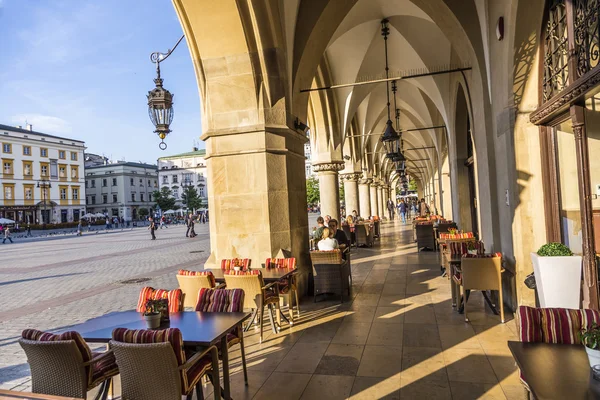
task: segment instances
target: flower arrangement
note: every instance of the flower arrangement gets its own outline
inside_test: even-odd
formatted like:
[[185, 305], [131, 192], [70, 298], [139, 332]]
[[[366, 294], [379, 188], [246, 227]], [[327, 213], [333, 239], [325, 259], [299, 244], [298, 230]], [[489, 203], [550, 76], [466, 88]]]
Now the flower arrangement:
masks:
[[448, 228], [448, 232], [450, 235], [454, 235], [458, 234], [458, 229], [454, 228], [450, 228], [449, 230]]
[[579, 332], [579, 336], [582, 344], [587, 347], [591, 349], [600, 350], [600, 327], [593, 321], [589, 329], [584, 328]]
[[151, 299], [147, 301], [145, 305], [145, 309], [143, 313], [144, 316], [156, 315], [160, 313], [159, 308], [158, 310], [159, 304], [159, 300], [155, 300]]
[[232, 268], [237, 271], [242, 270], [243, 268], [243, 262], [242, 260], [238, 258], [234, 258], [232, 261]]

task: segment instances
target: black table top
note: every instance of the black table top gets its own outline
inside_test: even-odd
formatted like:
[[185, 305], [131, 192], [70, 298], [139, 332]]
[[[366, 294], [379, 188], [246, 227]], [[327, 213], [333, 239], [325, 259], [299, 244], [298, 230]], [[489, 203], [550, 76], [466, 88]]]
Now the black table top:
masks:
[[537, 343], [523, 343], [509, 340], [508, 345], [514, 358], [531, 390], [533, 398], [541, 400], [548, 399], [600, 399], [600, 382], [593, 379], [587, 355], [582, 345], [572, 345]]
[[[251, 270], [260, 270], [265, 283], [269, 283], [283, 279], [288, 277], [293, 273], [297, 272], [297, 269], [279, 268], [272, 268], [268, 269], [264, 268], [251, 268]], [[220, 269], [206, 269], [209, 270], [213, 273], [216, 281], [221, 282], [225, 282], [224, 276], [224, 272]]]
[[[177, 328], [181, 331], [184, 343], [187, 345], [208, 346], [216, 344], [221, 338], [250, 317], [250, 313], [238, 312], [182, 312], [170, 314], [170, 322], [162, 324], [160, 328]], [[81, 324], [69, 327], [68, 330], [74, 330], [79, 332], [85, 341], [93, 343], [108, 343], [112, 337], [112, 332], [115, 328], [142, 329], [147, 329], [145, 321], [141, 313], [132, 310], [112, 313], [103, 316], [91, 319]]]

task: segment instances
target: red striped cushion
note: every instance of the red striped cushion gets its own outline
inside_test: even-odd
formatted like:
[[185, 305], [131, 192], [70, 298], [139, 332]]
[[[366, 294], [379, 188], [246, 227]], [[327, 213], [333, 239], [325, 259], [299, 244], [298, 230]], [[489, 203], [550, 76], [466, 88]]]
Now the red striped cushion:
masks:
[[199, 292], [197, 304], [195, 310], [205, 312], [239, 312], [243, 311], [244, 295], [244, 291], [241, 289], [212, 289], [202, 288]]
[[141, 291], [139, 297], [137, 306], [135, 311], [142, 312], [145, 310], [145, 306], [148, 300], [152, 300], [167, 299], [169, 304], [169, 312], [179, 312], [183, 310], [182, 297], [182, 293], [181, 289], [175, 289], [170, 291], [163, 289], [155, 289], [151, 287], [144, 287]]
[[268, 269], [285, 268], [295, 269], [296, 267], [296, 258], [268, 258], [265, 263], [265, 267]]
[[538, 342], [564, 344], [581, 344], [579, 333], [583, 328], [590, 328], [593, 322], [600, 324], [600, 312], [588, 309], [579, 310], [556, 308], [535, 308], [524, 306], [519, 306], [517, 313], [517, 325], [521, 342]]
[[[233, 270], [233, 261], [236, 259], [224, 259], [222, 260], [221, 261], [221, 269], [224, 271]], [[237, 259], [242, 262], [242, 270], [248, 270], [250, 267], [251, 263], [250, 259], [247, 258], [243, 259]]]
[[216, 281], [214, 276], [212, 272], [210, 271], [193, 271], [181, 269], [178, 271], [178, 275], [187, 276], [207, 276], [210, 281], [211, 287], [215, 287], [216, 285]]
[[[103, 359], [97, 362], [92, 365], [92, 375], [90, 387], [94, 387], [104, 381], [108, 378], [116, 375], [119, 373], [118, 368], [114, 354], [111, 353]], [[102, 352], [93, 352], [93, 356], [94, 358], [102, 355]]]
[[[74, 331], [69, 331], [59, 334], [55, 334], [32, 329], [26, 329], [22, 331], [22, 338], [28, 340], [44, 342], [73, 340], [81, 354], [83, 362], [89, 362], [93, 357], [92, 352], [88, 345], [78, 332]], [[89, 366], [85, 368], [88, 375], [88, 383], [92, 383], [92, 370]]]
[[227, 270], [229, 271], [225, 271], [224, 275], [260, 275], [262, 271], [258, 270], [243, 271]]

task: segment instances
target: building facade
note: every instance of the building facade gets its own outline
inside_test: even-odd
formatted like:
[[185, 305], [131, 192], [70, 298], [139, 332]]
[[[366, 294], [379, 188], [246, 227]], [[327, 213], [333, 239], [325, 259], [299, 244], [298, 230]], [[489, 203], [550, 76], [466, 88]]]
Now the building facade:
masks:
[[24, 129], [0, 124], [0, 133], [2, 170], [1, 175], [0, 216], [21, 223], [42, 224], [64, 223], [78, 221], [85, 211], [84, 162], [84, 152], [85, 146], [83, 141], [56, 136], [34, 131], [30, 124]]
[[158, 158], [158, 175], [160, 188], [168, 188], [172, 191], [172, 195], [177, 201], [178, 206], [185, 208], [181, 200], [181, 197], [186, 186], [191, 186], [195, 187], [204, 207], [208, 207], [207, 168], [205, 158], [206, 150], [194, 148], [195, 149], [191, 152]]
[[158, 187], [157, 166], [148, 164], [131, 162], [114, 162], [89, 167], [85, 169], [86, 207], [88, 213], [101, 213], [111, 217], [123, 218], [126, 222], [141, 219], [140, 210], [144, 208], [147, 212], [142, 212], [142, 216], [151, 215], [156, 206], [152, 194]]

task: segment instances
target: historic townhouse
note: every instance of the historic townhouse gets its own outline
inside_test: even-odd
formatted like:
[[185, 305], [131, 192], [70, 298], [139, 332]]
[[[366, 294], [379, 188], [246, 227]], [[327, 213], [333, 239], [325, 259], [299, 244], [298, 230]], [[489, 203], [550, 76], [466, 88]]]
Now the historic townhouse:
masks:
[[206, 177], [207, 175], [207, 170], [205, 158], [206, 150], [194, 148], [192, 152], [162, 157], [158, 159], [158, 171], [160, 186], [161, 188], [166, 187], [171, 189], [173, 197], [178, 200], [178, 205], [183, 206], [181, 202], [181, 196], [186, 186], [191, 186], [195, 187], [205, 206], [208, 206]]
[[83, 154], [85, 146], [83, 141], [56, 136], [34, 131], [30, 124], [24, 129], [0, 124], [0, 132], [2, 172], [0, 203], [0, 216], [24, 223], [33, 223], [48, 224], [78, 221], [85, 208], [85, 192], [83, 176], [84, 164]]

